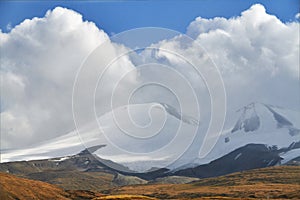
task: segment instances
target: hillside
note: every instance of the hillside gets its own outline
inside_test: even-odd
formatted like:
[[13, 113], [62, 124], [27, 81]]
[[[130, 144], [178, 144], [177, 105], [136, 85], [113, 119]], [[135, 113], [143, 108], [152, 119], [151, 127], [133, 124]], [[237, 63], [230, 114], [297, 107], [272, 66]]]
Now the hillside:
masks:
[[[26, 179], [5, 173], [0, 173], [0, 199], [6, 200], [15, 199], [300, 199], [300, 166], [278, 166], [268, 168], [258, 169], [235, 173], [229, 175], [211, 178], [202, 179], [185, 184], [167, 184], [162, 181], [153, 182], [141, 185], [141, 184], [119, 187], [115, 186], [108, 189], [104, 186], [99, 186], [97, 190], [63, 190], [56, 186], [44, 182]], [[75, 176], [68, 184], [76, 184], [77, 189], [81, 187], [77, 184], [81, 181], [82, 187], [86, 187], [83, 180], [76, 180], [79, 176]]]
[[16, 177], [16, 176], [5, 173], [0, 173], [0, 186], [1, 184], [0, 191], [0, 199], [6, 200], [25, 199], [23, 200], [32, 199], [68, 199], [69, 194], [65, 192], [65, 191], [58, 187], [44, 182]]
[[127, 186], [110, 190], [109, 194], [142, 194], [160, 199], [242, 199], [300, 199], [300, 166], [277, 166], [279, 167], [274, 167], [252, 170], [230, 174], [230, 175], [204, 179], [186, 184], [153, 184], [133, 186]]

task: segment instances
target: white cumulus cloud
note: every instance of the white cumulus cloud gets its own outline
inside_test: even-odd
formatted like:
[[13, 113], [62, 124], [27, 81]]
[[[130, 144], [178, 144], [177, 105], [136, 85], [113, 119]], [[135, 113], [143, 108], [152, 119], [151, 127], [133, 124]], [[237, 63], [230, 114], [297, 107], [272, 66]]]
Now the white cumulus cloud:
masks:
[[[203, 47], [221, 72], [227, 93], [229, 114], [236, 109], [252, 101], [258, 101], [280, 105], [290, 108], [299, 109], [300, 92], [299, 75], [299, 22], [284, 23], [274, 15], [268, 14], [262, 5], [257, 4], [243, 12], [239, 16], [228, 19], [219, 17], [208, 19], [198, 17], [191, 23], [187, 29], [187, 35], [195, 39], [194, 44], [183, 46], [180, 38], [160, 42], [159, 47], [173, 47], [174, 51], [179, 53], [187, 58], [194, 59], [201, 67], [202, 58], [198, 54], [204, 51], [197, 46], [200, 45]], [[167, 59], [174, 66], [178, 65], [178, 59], [163, 52], [158, 52], [156, 56]]]
[[[74, 124], [72, 116], [72, 89], [76, 73], [83, 61], [97, 46], [105, 41], [109, 41], [109, 37], [92, 22], [83, 21], [80, 14], [65, 8], [58, 7], [49, 12], [42, 18], [27, 19], [15, 27], [8, 33], [4, 33], [0, 32], [1, 47], [1, 148], [13, 148], [28, 145], [64, 134], [74, 129]], [[115, 45], [111, 44], [109, 49], [104, 53], [113, 55], [118, 49]]]

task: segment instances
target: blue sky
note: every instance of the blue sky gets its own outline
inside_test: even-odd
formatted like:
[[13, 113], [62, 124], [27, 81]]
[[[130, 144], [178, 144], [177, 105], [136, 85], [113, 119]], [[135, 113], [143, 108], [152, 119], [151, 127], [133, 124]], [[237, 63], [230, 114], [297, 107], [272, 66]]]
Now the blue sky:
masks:
[[180, 1], [117, 1], [110, 2], [106, 1], [79, 1], [75, 2], [65, 1], [45, 1], [41, 2], [31, 1], [0, 1], [0, 27], [3, 32], [7, 32], [7, 24], [13, 27], [23, 21], [24, 19], [44, 16], [47, 10], [52, 9], [58, 6], [66, 7], [74, 10], [82, 14], [84, 19], [95, 22], [99, 28], [103, 29], [108, 34], [118, 33], [130, 29], [140, 27], [161, 27], [168, 28], [182, 32], [185, 32], [188, 24], [198, 16], [209, 18], [220, 16], [228, 18], [240, 15], [241, 11], [248, 9], [252, 4], [259, 3], [265, 6], [268, 13], [273, 14], [285, 22], [295, 20], [295, 16], [299, 11], [299, 0], [265, 0], [257, 1], [235, 0], [201, 0], [199, 1], [190, 1], [186, 2]]

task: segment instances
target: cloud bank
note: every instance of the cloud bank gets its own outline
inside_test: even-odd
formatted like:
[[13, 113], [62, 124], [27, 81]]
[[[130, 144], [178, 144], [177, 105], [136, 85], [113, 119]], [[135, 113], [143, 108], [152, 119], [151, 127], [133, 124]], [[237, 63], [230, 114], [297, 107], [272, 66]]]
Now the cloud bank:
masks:
[[247, 101], [258, 101], [271, 103], [283, 106], [289, 108], [300, 109], [299, 59], [299, 22], [283, 23], [276, 16], [268, 14], [262, 5], [256, 4], [247, 10], [241, 13], [241, 16], [229, 19], [219, 18], [210, 19], [196, 18], [189, 26], [186, 33], [192, 37], [206, 49], [213, 60], [221, 71], [226, 86], [229, 108], [234, 108], [234, 106], [241, 106]]
[[[108, 36], [92, 22], [83, 21], [80, 14], [68, 9], [57, 7], [42, 18], [27, 19], [7, 33], [0, 32], [1, 47], [1, 148], [15, 148], [32, 144], [65, 134], [74, 129], [71, 104], [72, 86], [78, 69], [86, 57], [102, 42], [109, 40]], [[239, 16], [228, 19], [216, 17], [212, 19], [196, 18], [187, 28], [187, 35], [195, 39], [194, 43], [185, 44], [180, 35], [174, 39], [164, 40], [152, 45], [154, 47], [163, 48], [167, 46], [180, 54], [201, 64], [202, 62], [198, 45], [204, 47], [211, 58], [221, 72], [226, 88], [228, 101], [228, 112], [232, 113], [240, 107], [252, 101], [260, 101], [300, 110], [299, 61], [299, 22], [283, 23], [275, 16], [268, 14], [262, 5], [257, 4], [245, 11]], [[181, 71], [191, 81], [193, 86], [201, 91], [202, 86], [197, 85], [199, 77], [195, 76], [193, 72], [182, 67], [186, 66], [177, 58], [162, 51], [155, 51], [150, 54], [151, 59], [168, 64]], [[136, 61], [133, 57], [125, 57], [125, 70], [116, 69], [110, 72], [111, 77], [118, 76], [133, 68]], [[112, 56], [123, 47], [112, 42], [107, 53]], [[148, 74], [142, 74], [139, 80]], [[112, 89], [108, 85], [107, 90]]]
[[[92, 22], [83, 21], [81, 15], [71, 10], [59, 7], [46, 13], [45, 17], [39, 18], [28, 19], [23, 22], [14, 28], [8, 33], [1, 33], [1, 130], [1, 148], [9, 148], [29, 145], [38, 141], [41, 141], [64, 134], [74, 129], [71, 103], [72, 87], [76, 73], [81, 64], [88, 54], [104, 41], [109, 40], [108, 36]], [[113, 46], [111, 51], [108, 50], [107, 54], [113, 53]]]

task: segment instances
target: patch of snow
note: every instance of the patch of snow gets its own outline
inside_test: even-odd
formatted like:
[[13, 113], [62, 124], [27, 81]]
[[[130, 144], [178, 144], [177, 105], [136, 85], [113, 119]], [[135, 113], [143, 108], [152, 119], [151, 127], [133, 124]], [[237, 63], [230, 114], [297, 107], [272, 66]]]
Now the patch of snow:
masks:
[[243, 154], [241, 153], [240, 153], [236, 156], [235, 156], [234, 160], [236, 160]]
[[273, 160], [272, 158], [272, 160], [268, 162], [267, 166], [270, 166], [272, 164]]
[[64, 156], [66, 157], [62, 157], [57, 159], [49, 159], [49, 161], [56, 162], [60, 162], [66, 160], [70, 158], [70, 156]]
[[300, 156], [300, 149], [294, 149], [292, 150], [291, 150], [285, 153], [280, 154], [280, 158], [281, 157], [284, 159], [280, 162], [283, 164], [285, 164], [291, 160]]

